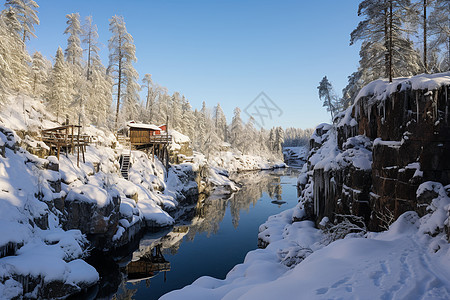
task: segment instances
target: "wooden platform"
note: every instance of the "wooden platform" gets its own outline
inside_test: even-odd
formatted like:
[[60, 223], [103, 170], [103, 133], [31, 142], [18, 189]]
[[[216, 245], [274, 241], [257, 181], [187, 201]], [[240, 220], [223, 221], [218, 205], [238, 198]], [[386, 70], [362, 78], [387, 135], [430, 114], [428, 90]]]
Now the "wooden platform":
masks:
[[42, 136], [42, 140], [51, 150], [55, 150], [57, 158], [59, 159], [61, 149], [65, 150], [66, 156], [69, 152], [73, 154], [76, 149], [77, 151], [77, 164], [79, 165], [80, 150], [83, 158], [83, 162], [85, 162], [85, 156], [86, 146], [92, 142], [92, 138], [87, 135], [80, 134], [81, 126], [77, 125], [66, 125], [48, 129], [42, 130], [41, 134]]

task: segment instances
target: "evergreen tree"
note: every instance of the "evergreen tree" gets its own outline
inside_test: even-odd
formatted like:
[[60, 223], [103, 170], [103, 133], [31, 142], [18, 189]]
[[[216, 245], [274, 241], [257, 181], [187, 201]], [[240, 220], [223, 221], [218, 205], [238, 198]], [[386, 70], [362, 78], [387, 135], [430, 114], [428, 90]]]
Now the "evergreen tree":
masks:
[[55, 61], [51, 74], [50, 81], [49, 95], [47, 96], [49, 108], [56, 113], [57, 121], [58, 121], [60, 116], [64, 116], [66, 114], [70, 99], [71, 92], [68, 79], [71, 75], [68, 69], [68, 67], [65, 61], [62, 49], [59, 47], [56, 54]]
[[34, 25], [39, 25], [39, 19], [37, 15], [37, 10], [39, 6], [35, 1], [31, 0], [6, 0], [5, 6], [14, 10], [15, 13], [20, 24], [20, 31], [22, 39], [23, 44], [25, 45], [26, 41], [30, 39], [30, 36], [35, 37], [34, 31], [35, 33]]
[[429, 22], [429, 32], [432, 37], [431, 41], [431, 45], [439, 50], [441, 48], [444, 52], [444, 57], [442, 70], [450, 71], [450, 0], [434, 0], [433, 5], [433, 10], [430, 15]]
[[[110, 30], [112, 34], [108, 46], [110, 51], [108, 72], [112, 77], [114, 81], [115, 93], [117, 101], [114, 127], [117, 129], [118, 123], [120, 105], [126, 96], [127, 105], [127, 109], [132, 109], [132, 107], [135, 103], [138, 85], [136, 84], [137, 74], [132, 63], [137, 61], [135, 54], [135, 46], [132, 36], [127, 31], [123, 17], [113, 16], [110, 20]], [[128, 114], [131, 111], [127, 111]]]
[[86, 76], [87, 80], [91, 80], [90, 79], [91, 74], [94, 67], [101, 65], [99, 54], [98, 37], [97, 26], [93, 23], [92, 16], [88, 16], [85, 20], [82, 31], [82, 37], [83, 37], [82, 41], [86, 46], [85, 53], [86, 51], [87, 57]]
[[32, 60], [31, 71], [32, 89], [32, 93], [35, 97], [40, 98], [47, 92], [47, 88], [46, 83], [48, 79], [51, 68], [51, 62], [44, 58], [40, 52], [36, 51], [33, 55]]
[[107, 125], [108, 116], [112, 102], [112, 87], [113, 83], [110, 77], [106, 75], [106, 69], [102, 66], [96, 66], [92, 71], [89, 82], [89, 93], [88, 102], [86, 106], [87, 110], [87, 114], [89, 118], [95, 125], [99, 126], [103, 126]]
[[323, 106], [327, 108], [327, 111], [329, 111], [331, 115], [331, 119], [333, 120], [336, 115], [340, 110], [340, 104], [338, 99], [333, 90], [333, 88], [331, 84], [328, 80], [326, 76], [324, 76], [320, 83], [318, 87], [319, 97], [320, 100], [323, 101]]
[[365, 0], [360, 3], [358, 11], [358, 16], [365, 16], [365, 19], [359, 23], [357, 27], [351, 34], [351, 45], [357, 41], [362, 41], [360, 66], [362, 71], [360, 78], [367, 82], [381, 77], [385, 77], [392, 81], [392, 77], [397, 76], [404, 76], [416, 74], [420, 71], [421, 67], [420, 57], [413, 47], [413, 42], [405, 38], [403, 34], [405, 30], [402, 26], [407, 19], [408, 13], [405, 9], [411, 6], [410, 0]]
[[243, 130], [243, 125], [242, 120], [240, 115], [241, 111], [239, 107], [234, 108], [234, 114], [232, 119], [230, 131], [230, 142], [232, 146], [233, 147], [243, 152], [244, 143]]
[[63, 33], [69, 35], [67, 42], [67, 47], [65, 51], [65, 55], [67, 62], [77, 67], [81, 67], [82, 56], [83, 52], [81, 45], [80, 35], [82, 34], [82, 31], [80, 23], [80, 17], [78, 13], [72, 13], [66, 15], [67, 21], [66, 20], [67, 27]]
[[[138, 78], [138, 73], [131, 64], [131, 61], [125, 61], [124, 66], [126, 70], [126, 88], [123, 106], [123, 116], [125, 121], [137, 119], [136, 118], [138, 115], [140, 103], [139, 102], [139, 94], [140, 86], [137, 82]], [[132, 66], [128, 66], [129, 63]], [[140, 119], [136, 121], [141, 121]]]
[[2, 98], [9, 93], [13, 92], [30, 93], [30, 81], [29, 77], [30, 71], [28, 63], [32, 60], [31, 59], [25, 49], [20, 32], [21, 25], [17, 18], [17, 15], [14, 9], [9, 8], [1, 12], [0, 17], [0, 91], [0, 98]]
[[213, 117], [215, 130], [218, 137], [223, 141], [227, 141], [227, 124], [226, 117], [220, 105], [220, 103], [218, 103], [214, 110], [214, 114]]

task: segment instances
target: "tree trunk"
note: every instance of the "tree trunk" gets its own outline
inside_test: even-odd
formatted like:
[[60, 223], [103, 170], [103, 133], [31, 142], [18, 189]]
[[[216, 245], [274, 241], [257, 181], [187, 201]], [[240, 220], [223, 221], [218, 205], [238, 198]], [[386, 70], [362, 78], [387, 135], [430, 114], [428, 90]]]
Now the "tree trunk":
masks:
[[423, 56], [424, 72], [427, 73], [428, 73], [427, 57], [427, 0], [424, 0], [423, 3], [423, 47]]
[[384, 11], [385, 17], [384, 27], [385, 53], [385, 77], [388, 78], [389, 78], [389, 63], [390, 65], [389, 58], [389, 28], [388, 24], [389, 16], [387, 4], [387, 1], [385, 1], [385, 7]]
[[89, 32], [88, 45], [88, 50], [87, 67], [87, 81], [91, 80], [90, 79], [90, 75], [91, 61], [91, 32]]
[[392, 13], [393, 7], [392, 0], [390, 0], [389, 3], [389, 82], [392, 82], [393, 72], [392, 60], [393, 50], [393, 38], [392, 34], [393, 28], [393, 11]]
[[118, 124], [118, 119], [120, 104], [121, 90], [122, 72], [122, 58], [119, 52], [119, 56], [118, 75], [118, 85], [117, 104], [116, 110], [115, 125], [115, 129], [117, 132], [118, 128], [117, 126]]

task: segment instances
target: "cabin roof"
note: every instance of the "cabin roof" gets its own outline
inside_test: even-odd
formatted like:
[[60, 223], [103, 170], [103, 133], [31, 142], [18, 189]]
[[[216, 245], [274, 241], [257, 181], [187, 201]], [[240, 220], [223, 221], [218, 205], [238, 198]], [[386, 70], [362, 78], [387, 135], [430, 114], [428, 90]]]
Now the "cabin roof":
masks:
[[127, 126], [131, 127], [129, 128], [134, 128], [145, 129], [154, 131], [158, 131], [162, 130], [157, 126], [152, 124], [144, 124], [132, 123], [128, 123]]

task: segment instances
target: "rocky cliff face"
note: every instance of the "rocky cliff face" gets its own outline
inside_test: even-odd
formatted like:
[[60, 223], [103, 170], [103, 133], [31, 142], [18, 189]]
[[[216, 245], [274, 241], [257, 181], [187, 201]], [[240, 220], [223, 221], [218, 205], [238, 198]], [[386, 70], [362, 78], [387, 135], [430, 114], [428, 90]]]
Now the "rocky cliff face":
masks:
[[[336, 214], [350, 214], [364, 217], [370, 230], [381, 230], [406, 211], [412, 210], [424, 215], [433, 198], [416, 194], [418, 187], [426, 181], [438, 182], [445, 186], [450, 184], [450, 119], [449, 115], [450, 97], [450, 77], [448, 73], [431, 75], [421, 75], [406, 79], [398, 79], [391, 83], [380, 80], [373, 82], [361, 90], [354, 105], [336, 119], [336, 127], [319, 126], [311, 140], [310, 173], [314, 183], [314, 213], [319, 221], [324, 217], [334, 218]], [[361, 157], [367, 165], [363, 167], [356, 166]], [[371, 152], [370, 159], [360, 155], [366, 150]], [[334, 144], [336, 149], [324, 151]], [[341, 157], [349, 157], [347, 163]], [[316, 157], [323, 151], [321, 158]]]

